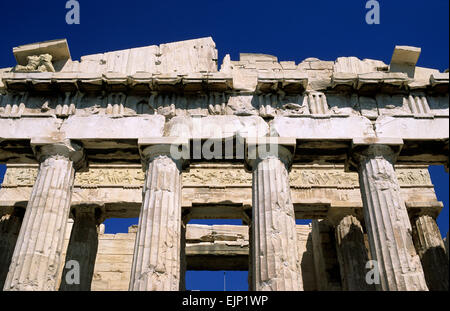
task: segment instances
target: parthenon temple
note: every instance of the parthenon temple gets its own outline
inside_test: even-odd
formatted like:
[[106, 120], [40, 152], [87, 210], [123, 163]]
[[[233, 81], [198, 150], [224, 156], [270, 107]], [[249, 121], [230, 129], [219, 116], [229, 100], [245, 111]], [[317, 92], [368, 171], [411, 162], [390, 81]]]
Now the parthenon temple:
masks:
[[[228, 54], [220, 62], [214, 41], [211, 37], [84, 56], [79, 61], [72, 60], [66, 39], [23, 45], [12, 49], [17, 63], [0, 70], [0, 163], [8, 167], [0, 191], [0, 288], [6, 291], [184, 291], [186, 270], [247, 270], [250, 291], [409, 291], [448, 290], [448, 233], [439, 231], [436, 221], [444, 205], [437, 199], [428, 169], [432, 165], [449, 166], [449, 72], [416, 66], [422, 49], [409, 46], [394, 46], [390, 65], [378, 60], [341, 57], [331, 62], [309, 57], [298, 64], [294, 61], [280, 61], [273, 55], [243, 53], [234, 61]], [[139, 225], [130, 227], [128, 233], [106, 234], [104, 221], [113, 218], [139, 218]], [[195, 225], [188, 222], [199, 219], [242, 219], [242, 225]], [[68, 281], [75, 270], [79, 274], [73, 283]], [[299, 226], [297, 220], [311, 220], [310, 224]]]

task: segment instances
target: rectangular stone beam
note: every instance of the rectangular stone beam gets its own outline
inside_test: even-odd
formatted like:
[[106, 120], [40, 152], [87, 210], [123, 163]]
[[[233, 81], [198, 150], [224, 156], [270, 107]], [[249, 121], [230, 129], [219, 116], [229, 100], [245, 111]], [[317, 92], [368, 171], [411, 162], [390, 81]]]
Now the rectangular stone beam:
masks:
[[[251, 177], [242, 167], [229, 164], [202, 164], [191, 167], [190, 172], [183, 173], [183, 207], [191, 219], [217, 218], [226, 219], [241, 219], [243, 212], [251, 210]], [[342, 167], [325, 166], [315, 167], [294, 166], [290, 174], [291, 194], [297, 219], [325, 219], [330, 212], [356, 209], [361, 212], [362, 204], [357, 174], [344, 172]], [[92, 165], [89, 172], [77, 174], [72, 200], [72, 206], [88, 203], [97, 202], [99, 198], [103, 198], [101, 203], [106, 205], [106, 218], [138, 218], [142, 199], [141, 188], [143, 184], [143, 173], [139, 165]], [[437, 216], [442, 208], [442, 203], [438, 203], [428, 171], [424, 166], [414, 166], [410, 167], [398, 166], [396, 171], [401, 188], [401, 194], [410, 213], [416, 213], [424, 210]], [[15, 206], [26, 207], [37, 172], [37, 167], [33, 165], [9, 165], [0, 193], [0, 213], [11, 211]]]
[[[23, 158], [31, 158], [27, 152], [30, 138], [42, 137], [65, 138], [83, 143], [89, 159], [92, 163], [118, 162], [125, 163], [139, 163], [137, 140], [167, 136], [174, 137], [183, 137], [191, 140], [191, 153], [195, 147], [195, 138], [202, 141], [197, 148], [200, 153], [198, 160], [224, 160], [229, 152], [232, 160], [244, 163], [244, 158], [237, 145], [226, 151], [227, 143], [233, 142], [234, 137], [261, 137], [269, 134], [269, 124], [259, 116], [206, 116], [202, 118], [175, 117], [167, 121], [163, 115], [136, 115], [125, 117], [121, 115], [72, 115], [65, 118], [57, 118], [49, 114], [32, 117], [18, 114], [16, 117], [0, 118], [0, 163], [30, 163]], [[377, 118], [374, 125], [370, 119], [363, 116], [329, 116], [325, 118], [315, 118], [307, 117], [301, 118], [275, 117], [270, 124], [271, 135], [277, 135], [282, 139], [294, 139], [297, 143], [296, 152], [293, 159], [295, 163], [309, 163], [316, 161], [340, 164], [344, 164], [348, 157], [347, 152], [354, 139], [373, 139], [392, 138], [403, 140], [404, 144], [399, 156], [398, 163], [403, 163], [447, 165], [448, 160], [449, 123], [446, 115], [431, 115], [419, 118], [411, 117], [382, 116]], [[204, 150], [213, 146], [215, 151], [205, 155]], [[212, 135], [208, 132], [212, 127], [215, 131]], [[194, 153], [189, 156], [195, 161]]]

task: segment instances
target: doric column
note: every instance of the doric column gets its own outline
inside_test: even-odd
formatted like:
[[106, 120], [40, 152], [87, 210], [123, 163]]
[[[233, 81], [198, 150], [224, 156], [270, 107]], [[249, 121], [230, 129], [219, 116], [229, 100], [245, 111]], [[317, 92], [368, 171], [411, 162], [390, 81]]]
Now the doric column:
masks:
[[32, 291], [52, 291], [56, 290], [61, 263], [61, 257], [63, 250], [64, 236], [69, 215], [75, 169], [82, 167], [80, 163], [84, 163], [82, 149], [79, 145], [65, 141], [65, 142], [41, 145], [38, 141], [33, 145], [37, 157], [40, 163], [39, 172], [31, 193], [13, 255], [8, 275], [3, 290]]
[[415, 250], [411, 234], [411, 225], [405, 204], [400, 195], [400, 189], [394, 167], [396, 153], [389, 145], [367, 145], [354, 154], [358, 169], [364, 216], [369, 242], [371, 254], [378, 263], [381, 283], [376, 285], [377, 290], [394, 291], [426, 291], [427, 287], [419, 256]]
[[180, 256], [180, 281], [179, 290], [181, 291], [185, 291], [186, 289], [186, 278], [185, 280], [187, 268], [186, 251], [186, 234], [187, 222], [182, 221], [181, 226], [181, 235]]
[[12, 257], [21, 226], [24, 214], [24, 209], [19, 208], [15, 208], [13, 212], [9, 214], [4, 215], [0, 217], [0, 289], [3, 289], [4, 284], [8, 273]]
[[426, 281], [430, 290], [437, 291], [448, 291], [449, 283], [449, 262], [445, 250], [445, 246], [435, 219], [429, 215], [420, 215], [413, 217], [412, 223], [413, 231], [413, 240], [422, 263]]
[[334, 228], [327, 218], [324, 220], [313, 220], [311, 226], [311, 242], [312, 240], [314, 270], [316, 282], [317, 290], [322, 291], [341, 291], [342, 289], [341, 279], [339, 265], [337, 255]]
[[[300, 263], [298, 251], [297, 237], [294, 208], [291, 197], [288, 171], [292, 161], [293, 153], [288, 147], [295, 147], [295, 141], [286, 146], [272, 142], [254, 143], [248, 143], [248, 163], [253, 173], [252, 189], [253, 193], [253, 206], [251, 232], [252, 280], [252, 290], [261, 291], [265, 290], [274, 291], [299, 291], [303, 289]], [[266, 151], [268, 146], [271, 151]]]
[[[98, 243], [99, 225], [101, 224], [103, 215], [102, 206], [96, 205], [85, 205], [75, 207], [72, 212], [74, 221], [66, 254], [65, 263], [59, 291], [90, 291], [94, 270], [98, 247]], [[79, 282], [73, 280], [73, 271], [74, 267], [73, 262], [79, 267]]]
[[360, 222], [354, 215], [346, 214], [348, 215], [339, 215], [339, 217], [332, 218], [333, 223], [335, 226], [335, 232], [336, 248], [343, 290], [348, 291], [366, 291], [375, 290], [375, 286], [367, 284], [366, 277], [367, 271], [366, 266], [369, 260], [368, 253], [365, 245], [364, 236], [364, 232]]
[[181, 270], [180, 263], [182, 217], [181, 204], [181, 176], [183, 161], [174, 158], [169, 144], [150, 145], [141, 151], [145, 164], [145, 183], [143, 189], [143, 198], [135, 247], [129, 289], [133, 291], [180, 291]]

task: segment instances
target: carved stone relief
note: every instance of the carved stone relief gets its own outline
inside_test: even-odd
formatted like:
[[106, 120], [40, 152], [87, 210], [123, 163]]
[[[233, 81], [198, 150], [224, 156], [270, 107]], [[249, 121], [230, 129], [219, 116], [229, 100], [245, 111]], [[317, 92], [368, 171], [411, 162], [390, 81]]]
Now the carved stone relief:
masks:
[[296, 117], [313, 116], [325, 117], [340, 116], [362, 115], [371, 119], [375, 119], [380, 115], [400, 116], [441, 115], [448, 116], [448, 97], [429, 97], [424, 94], [398, 95], [379, 94], [375, 97], [360, 96], [356, 94], [342, 94], [314, 92], [309, 92], [299, 95], [286, 95], [281, 91], [274, 93], [254, 95], [241, 95], [222, 93], [218, 93], [182, 95], [153, 93], [148, 95], [127, 94], [122, 92], [112, 92], [107, 94], [91, 94], [79, 92], [62, 92], [58, 94], [47, 96], [37, 96], [29, 93], [11, 92], [4, 95], [0, 103], [0, 114], [4, 117], [19, 117], [32, 114], [56, 115], [58, 117], [65, 117], [76, 114], [81, 116], [98, 115], [107, 115], [113, 117], [121, 117], [148, 114], [156, 114], [165, 116], [168, 120], [176, 116], [234, 115], [241, 116], [259, 115], [264, 118], [272, 118], [278, 116]]
[[75, 185], [84, 186], [107, 185], [139, 186], [142, 186], [144, 182], [144, 173], [140, 170], [135, 168], [131, 169], [123, 168], [125, 169], [92, 169], [88, 172], [84, 173], [79, 173], [76, 178]]
[[[343, 170], [334, 168], [298, 168], [294, 167], [290, 174], [290, 185], [293, 187], [305, 188], [316, 187], [349, 188], [358, 187], [358, 175], [355, 173], [345, 173]], [[214, 168], [208, 167], [192, 167], [189, 172], [183, 173], [183, 186], [209, 186], [213, 185], [232, 186], [251, 186], [252, 182], [252, 175], [241, 168], [230, 166], [219, 166]], [[144, 181], [144, 175], [140, 167], [97, 167], [93, 166], [87, 173], [78, 173], [75, 182], [75, 186], [89, 186], [93, 187], [100, 186], [116, 186], [131, 187], [142, 186]], [[37, 167], [13, 167], [8, 168], [5, 177], [3, 187], [22, 186], [32, 186], [37, 175]], [[396, 170], [398, 179], [401, 186], [432, 186], [431, 179], [428, 170], [424, 168], [400, 168]]]
[[55, 72], [55, 70], [52, 63], [52, 59], [53, 57], [49, 54], [43, 54], [39, 55], [35, 55], [29, 56], [27, 58], [27, 65], [23, 66], [24, 65], [17, 65], [14, 69], [15, 72]]

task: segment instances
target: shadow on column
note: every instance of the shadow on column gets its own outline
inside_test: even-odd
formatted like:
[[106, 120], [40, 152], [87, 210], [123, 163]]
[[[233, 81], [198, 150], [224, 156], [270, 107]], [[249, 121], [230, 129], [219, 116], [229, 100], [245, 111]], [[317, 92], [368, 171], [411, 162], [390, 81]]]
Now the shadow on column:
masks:
[[364, 233], [362, 227], [356, 218], [349, 216], [338, 225], [336, 236], [337, 243], [336, 246], [341, 273], [342, 285], [344, 291], [375, 291], [375, 286], [367, 283], [366, 278], [367, 268], [366, 270], [366, 265], [369, 260], [369, 258], [364, 239]]
[[98, 248], [99, 219], [102, 213], [100, 208], [84, 207], [80, 207], [73, 210], [74, 218], [74, 222], [67, 250], [66, 259], [59, 290], [62, 291], [90, 291]]
[[441, 247], [431, 247], [425, 251], [422, 255], [421, 260], [424, 271], [426, 281], [430, 291], [448, 291], [449, 287], [449, 268], [447, 256], [444, 249]]
[[11, 214], [3, 215], [5, 216], [0, 217], [0, 290], [2, 290], [8, 273], [15, 247], [17, 239], [19, 234], [25, 211], [23, 208], [16, 207]]
[[314, 262], [313, 245], [312, 238], [310, 232], [308, 239], [306, 243], [306, 250], [303, 255], [301, 262], [301, 267], [304, 291], [317, 291], [317, 286], [315, 277], [315, 273], [311, 267], [314, 267]]
[[412, 225], [412, 235], [415, 248], [420, 258], [422, 265], [426, 283], [430, 291], [448, 291], [449, 285], [449, 263], [440, 231], [436, 222], [435, 218], [426, 214], [413, 217], [411, 221]]
[[312, 220], [312, 229], [311, 236], [312, 238], [315, 278], [318, 291], [341, 291], [342, 289], [340, 269], [337, 254], [335, 236], [335, 231], [332, 225], [326, 220]]

